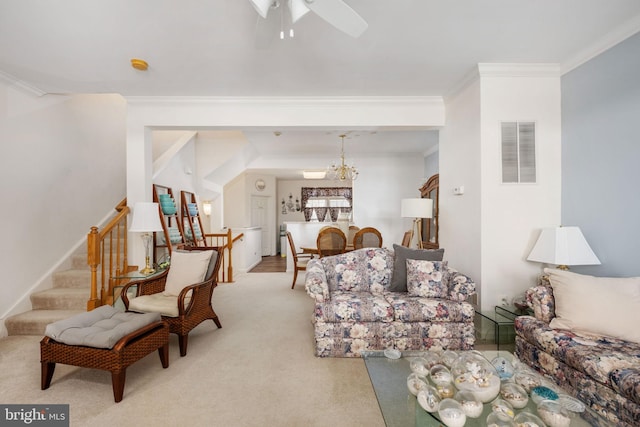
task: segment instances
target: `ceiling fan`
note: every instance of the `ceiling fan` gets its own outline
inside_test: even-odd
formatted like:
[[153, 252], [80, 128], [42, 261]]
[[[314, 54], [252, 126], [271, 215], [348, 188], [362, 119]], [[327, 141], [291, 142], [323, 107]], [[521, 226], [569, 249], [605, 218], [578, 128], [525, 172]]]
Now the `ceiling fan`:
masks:
[[[292, 24], [296, 22], [310, 11], [312, 11], [327, 22], [343, 32], [355, 38], [359, 37], [368, 27], [367, 22], [354, 10], [342, 0], [286, 0], [291, 16], [291, 20]], [[276, 17], [274, 12], [283, 6], [280, 4], [285, 0], [250, 0], [259, 15], [266, 20], [271, 20], [275, 22]]]

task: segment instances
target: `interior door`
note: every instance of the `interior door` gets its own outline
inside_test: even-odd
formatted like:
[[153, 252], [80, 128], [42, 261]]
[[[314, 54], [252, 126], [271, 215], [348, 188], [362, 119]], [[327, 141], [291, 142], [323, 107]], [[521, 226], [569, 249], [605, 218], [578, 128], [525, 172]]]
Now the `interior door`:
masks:
[[252, 196], [251, 203], [251, 220], [252, 226], [261, 227], [262, 256], [268, 256], [272, 255], [271, 251], [272, 243], [272, 237], [275, 232], [271, 229], [268, 212], [269, 200], [269, 196]]

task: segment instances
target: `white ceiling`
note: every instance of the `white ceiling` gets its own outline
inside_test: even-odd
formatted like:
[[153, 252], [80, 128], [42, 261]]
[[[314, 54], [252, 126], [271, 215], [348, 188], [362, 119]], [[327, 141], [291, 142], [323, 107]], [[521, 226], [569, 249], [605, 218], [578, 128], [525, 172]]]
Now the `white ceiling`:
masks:
[[[310, 12], [294, 25], [295, 37], [281, 40], [276, 37], [265, 47], [257, 47], [255, 38], [256, 26], [260, 18], [248, 0], [72, 0], [56, 1], [26, 0], [14, 1], [2, 0], [0, 4], [0, 76], [45, 93], [119, 93], [124, 95], [237, 96], [359, 96], [447, 95], [451, 93], [478, 63], [557, 63], [566, 71], [640, 29], [640, 0], [345, 0], [370, 24], [364, 34], [356, 39], [347, 36]], [[370, 133], [353, 138], [352, 152], [357, 152], [357, 140], [376, 140], [387, 151], [390, 139], [407, 151], [424, 152], [429, 150], [432, 137], [428, 132], [398, 132], [393, 139]], [[277, 150], [283, 140], [291, 141], [286, 151], [311, 149], [293, 142], [308, 139], [310, 135], [284, 134], [276, 141], [271, 131], [246, 135], [258, 150]], [[341, 130], [311, 131], [316, 139], [325, 138], [334, 145]], [[142, 58], [150, 64], [146, 73], [130, 67], [130, 58]]]

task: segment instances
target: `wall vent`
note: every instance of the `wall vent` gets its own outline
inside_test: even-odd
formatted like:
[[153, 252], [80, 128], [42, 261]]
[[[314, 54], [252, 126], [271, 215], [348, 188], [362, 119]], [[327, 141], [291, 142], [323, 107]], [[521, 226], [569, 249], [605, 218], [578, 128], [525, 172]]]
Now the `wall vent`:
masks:
[[535, 138], [535, 122], [502, 122], [501, 144], [502, 146], [502, 183], [536, 183]]

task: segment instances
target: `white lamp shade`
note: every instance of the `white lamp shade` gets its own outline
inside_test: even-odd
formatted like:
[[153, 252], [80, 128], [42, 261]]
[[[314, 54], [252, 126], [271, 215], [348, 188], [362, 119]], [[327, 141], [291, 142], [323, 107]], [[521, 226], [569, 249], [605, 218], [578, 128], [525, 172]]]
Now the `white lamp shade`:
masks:
[[590, 247], [581, 231], [579, 227], [573, 226], [568, 227], [562, 227], [546, 228], [542, 230], [527, 260], [532, 261], [550, 264], [571, 266], [572, 265], [599, 265], [600, 261]]
[[159, 203], [143, 202], [137, 202], [134, 207], [133, 212], [133, 218], [129, 231], [134, 232], [151, 232], [164, 230], [163, 229], [160, 219]]
[[433, 203], [432, 199], [424, 198], [412, 198], [408, 199], [401, 199], [401, 217], [408, 218], [431, 218], [433, 210]]

